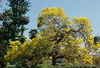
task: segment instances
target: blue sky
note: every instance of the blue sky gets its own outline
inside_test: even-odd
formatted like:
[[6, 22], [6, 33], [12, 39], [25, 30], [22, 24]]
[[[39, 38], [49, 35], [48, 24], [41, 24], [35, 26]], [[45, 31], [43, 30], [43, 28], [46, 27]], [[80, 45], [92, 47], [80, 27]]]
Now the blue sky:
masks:
[[[69, 17], [70, 15], [70, 19], [72, 19], [74, 17], [84, 17], [89, 18], [91, 19], [91, 23], [93, 26], [91, 27], [95, 30], [94, 31], [93, 33], [95, 37], [97, 34], [97, 32], [99, 36], [100, 34], [100, 0], [29, 0], [31, 1], [31, 5], [33, 6], [30, 7], [31, 11], [30, 11], [25, 15], [30, 17], [30, 23], [25, 27], [29, 28], [26, 32], [25, 30], [25, 34], [24, 34], [27, 38], [29, 34], [28, 33], [30, 29], [35, 29], [37, 28], [37, 24], [36, 21], [38, 17], [37, 17], [41, 9], [43, 9], [47, 7], [51, 7], [49, 8], [53, 7], [57, 7], [61, 6], [64, 10], [64, 12], [66, 12]], [[4, 3], [8, 3], [7, 2], [6, 0], [2, 0], [1, 5], [4, 7], [0, 8], [0, 12], [4, 12], [3, 11], [4, 8], [9, 9], [9, 7]]]

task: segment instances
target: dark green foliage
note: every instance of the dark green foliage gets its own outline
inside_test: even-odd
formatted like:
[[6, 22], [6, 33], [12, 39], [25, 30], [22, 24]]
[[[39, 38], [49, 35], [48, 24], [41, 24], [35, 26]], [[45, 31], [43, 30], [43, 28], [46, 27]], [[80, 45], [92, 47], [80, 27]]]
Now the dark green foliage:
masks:
[[98, 42], [100, 43], [100, 37], [98, 36], [94, 36], [94, 43], [95, 45], [97, 41]]
[[29, 17], [23, 15], [26, 14], [29, 10], [30, 4], [29, 6], [30, 2], [26, 0], [8, 0], [8, 4], [7, 5], [12, 8], [8, 10], [4, 10], [6, 11], [2, 14], [3, 18], [2, 29], [2, 35], [3, 33], [2, 37], [3, 41], [4, 41], [9, 44], [10, 41], [20, 40], [22, 43], [24, 42], [25, 38], [23, 34], [25, 33], [23, 32], [27, 29], [23, 26], [26, 25], [29, 23]]
[[38, 33], [36, 29], [31, 29], [29, 32], [29, 38], [31, 39], [35, 38], [37, 33]]
[[25, 62], [20, 62], [16, 63], [16, 66], [14, 67], [19, 68], [29, 68], [29, 64]]
[[36, 68], [36, 65], [32, 64], [34, 65], [31, 65], [31, 68]]
[[23, 36], [19, 38], [19, 41], [23, 43], [24, 43], [24, 42], [26, 38], [24, 35]]

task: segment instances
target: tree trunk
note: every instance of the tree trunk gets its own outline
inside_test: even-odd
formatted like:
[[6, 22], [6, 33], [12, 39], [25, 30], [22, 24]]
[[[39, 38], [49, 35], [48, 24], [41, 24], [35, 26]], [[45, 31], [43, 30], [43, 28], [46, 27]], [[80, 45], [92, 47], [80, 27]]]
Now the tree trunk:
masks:
[[56, 57], [54, 56], [52, 56], [52, 65], [55, 66], [56, 62]]

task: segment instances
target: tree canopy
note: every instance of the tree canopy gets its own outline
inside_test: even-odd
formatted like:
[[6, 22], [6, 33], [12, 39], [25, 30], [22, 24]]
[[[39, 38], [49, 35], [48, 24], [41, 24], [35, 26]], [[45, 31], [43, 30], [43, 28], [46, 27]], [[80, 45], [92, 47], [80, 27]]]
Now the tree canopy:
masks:
[[23, 44], [25, 38], [23, 34], [24, 34], [24, 32], [26, 29], [24, 25], [27, 25], [29, 22], [29, 17], [25, 16], [25, 15], [29, 10], [30, 4], [29, 6], [30, 2], [26, 0], [8, 0], [8, 1], [7, 5], [12, 8], [8, 10], [5, 10], [5, 12], [3, 12], [2, 17], [3, 15], [2, 29], [2, 35], [3, 33], [2, 37], [3, 41], [7, 42], [9, 44], [10, 41], [20, 40]]
[[98, 41], [100, 44], [100, 36], [94, 36], [94, 43], [95, 45]]
[[[83, 61], [89, 64], [92, 64], [92, 55], [89, 54], [92, 53], [98, 52], [98, 47], [100, 47], [99, 43], [98, 42], [95, 46], [94, 44], [93, 30], [91, 27], [90, 21], [89, 18], [81, 17], [80, 18], [76, 17], [75, 17], [71, 20], [69, 20], [70, 17], [66, 15], [66, 14], [62, 8], [61, 7], [55, 8], [57, 7], [53, 7], [51, 8], [46, 8], [40, 11], [37, 22], [40, 26], [38, 28], [38, 32], [36, 36], [36, 38], [34, 38], [30, 41], [26, 39], [24, 43], [23, 44], [18, 41], [14, 41], [10, 42], [10, 46], [11, 48], [7, 53], [7, 55], [5, 55], [5, 60], [8, 61], [19, 61], [23, 59], [23, 60], [28, 59], [32, 59], [33, 61], [33, 63], [38, 63], [43, 61], [45, 63], [49, 61], [49, 63], [51, 58], [52, 62], [52, 65], [54, 65], [56, 64], [56, 60], [60, 58], [64, 61], [66, 62], [73, 63], [78, 63], [79, 61]], [[42, 18], [40, 21], [39, 18]]]
[[31, 39], [35, 38], [37, 33], [37, 29], [30, 29], [29, 34], [29, 38]]

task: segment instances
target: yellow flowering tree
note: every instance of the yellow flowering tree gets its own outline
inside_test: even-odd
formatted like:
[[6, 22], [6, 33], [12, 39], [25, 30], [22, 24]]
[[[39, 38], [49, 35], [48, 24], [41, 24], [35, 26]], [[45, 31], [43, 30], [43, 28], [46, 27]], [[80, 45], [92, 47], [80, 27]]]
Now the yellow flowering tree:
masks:
[[11, 42], [10, 45], [11, 43], [10, 47], [12, 47], [7, 53], [7, 55], [5, 55], [5, 60], [8, 61], [21, 61], [23, 59], [33, 59], [33, 63], [38, 63], [44, 61], [44, 63], [49, 62], [51, 62], [50, 60], [52, 60], [52, 66], [56, 64], [56, 60], [60, 58], [64, 61], [67, 62], [69, 62], [69, 64], [74, 63], [78, 63], [79, 61], [83, 61], [89, 64], [92, 64], [92, 55], [89, 54], [92, 53], [93, 53], [98, 51], [98, 47], [100, 47], [99, 43], [98, 42], [95, 46], [94, 44], [93, 33], [92, 35], [93, 29], [91, 29], [91, 26], [89, 18], [81, 17], [79, 18], [75, 17], [71, 20], [68, 19], [71, 17], [67, 16], [66, 15], [66, 14], [62, 8], [60, 7], [56, 8], [55, 7], [51, 8], [46, 8], [42, 10], [41, 10], [38, 16], [39, 17], [37, 21], [38, 25], [39, 23], [38, 31], [39, 31], [35, 38], [34, 38], [30, 41], [26, 40], [22, 45], [19, 41]]

